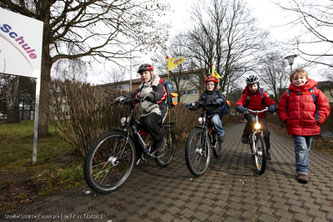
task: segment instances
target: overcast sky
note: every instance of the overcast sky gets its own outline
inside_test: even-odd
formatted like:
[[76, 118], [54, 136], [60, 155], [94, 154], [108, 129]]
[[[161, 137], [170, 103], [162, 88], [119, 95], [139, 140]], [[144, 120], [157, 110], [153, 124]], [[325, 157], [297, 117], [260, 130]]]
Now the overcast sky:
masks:
[[[279, 7], [276, 3], [284, 4], [284, 5], [288, 3], [288, 0], [247, 0], [249, 6], [253, 11], [253, 15], [257, 20], [260, 27], [261, 28], [269, 31], [272, 39], [281, 42], [288, 42], [288, 39], [292, 39], [295, 35], [295, 29], [290, 28], [286, 24], [291, 21], [290, 14]], [[172, 25], [170, 32], [171, 36], [183, 31], [187, 28], [191, 21], [190, 16], [190, 11], [191, 7], [195, 1], [202, 3], [206, 0], [167, 0], [170, 4], [171, 8], [173, 12], [168, 16], [163, 19]], [[149, 56], [141, 56], [134, 62], [138, 63], [151, 63]], [[136, 68], [135, 65], [132, 69], [132, 78], [137, 78], [135, 72]], [[298, 58], [295, 59], [294, 67], [303, 62]], [[286, 52], [286, 56], [292, 54], [296, 54], [296, 51], [291, 50], [291, 51]], [[317, 74], [314, 76], [319, 80], [323, 79]], [[313, 73], [317, 73], [318, 72], [315, 67], [310, 70], [314, 70]], [[129, 74], [124, 79], [130, 79]], [[307, 0], [310, 1], [315, 1], [313, 0]]]

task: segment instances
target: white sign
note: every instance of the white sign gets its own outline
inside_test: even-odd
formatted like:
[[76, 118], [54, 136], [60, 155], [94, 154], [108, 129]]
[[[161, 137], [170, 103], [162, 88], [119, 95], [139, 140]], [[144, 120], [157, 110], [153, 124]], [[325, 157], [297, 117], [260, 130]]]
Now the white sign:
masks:
[[0, 73], [12, 74], [37, 78], [40, 78], [41, 68], [42, 46], [43, 22], [19, 14], [0, 8]]

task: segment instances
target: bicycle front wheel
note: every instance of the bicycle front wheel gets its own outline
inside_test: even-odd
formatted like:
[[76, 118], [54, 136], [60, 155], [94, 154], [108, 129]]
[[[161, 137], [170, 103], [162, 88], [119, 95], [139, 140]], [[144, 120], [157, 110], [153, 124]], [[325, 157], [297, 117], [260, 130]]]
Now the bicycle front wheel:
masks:
[[256, 172], [260, 175], [264, 173], [266, 168], [266, 159], [267, 157], [265, 144], [264, 139], [262, 134], [258, 134], [256, 135], [256, 139], [253, 143], [252, 146], [256, 147], [255, 148], [254, 158], [254, 162], [256, 170]]
[[221, 156], [222, 150], [222, 142], [217, 141], [216, 145], [213, 149], [213, 153], [216, 159], [217, 159]]
[[135, 150], [133, 142], [131, 140], [127, 140], [124, 136], [118, 133], [110, 132], [103, 135], [96, 140], [87, 152], [84, 163], [84, 177], [88, 185], [93, 191], [104, 194], [113, 192], [125, 182], [129, 176], [133, 168], [135, 160]]
[[166, 140], [165, 148], [163, 152], [163, 156], [159, 157], [160, 158], [155, 158], [155, 160], [159, 166], [164, 167], [168, 165], [171, 161], [173, 158], [175, 154], [176, 145], [175, 140], [175, 136], [174, 132], [170, 123], [164, 123], [163, 126], [162, 131], [163, 135]]
[[191, 133], [187, 141], [185, 151], [185, 156], [186, 164], [189, 170], [193, 175], [197, 177], [200, 176], [205, 173], [209, 165], [211, 156], [210, 143], [207, 138], [205, 134], [205, 130], [197, 128], [195, 128]]

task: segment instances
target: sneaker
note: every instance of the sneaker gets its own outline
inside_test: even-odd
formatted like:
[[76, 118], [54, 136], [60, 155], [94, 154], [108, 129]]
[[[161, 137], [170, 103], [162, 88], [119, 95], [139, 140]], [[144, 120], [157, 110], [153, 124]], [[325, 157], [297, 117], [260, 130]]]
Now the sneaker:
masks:
[[271, 154], [269, 150], [268, 149], [266, 155], [267, 155], [266, 159], [269, 160], [271, 160]]
[[161, 142], [157, 142], [156, 144], [155, 155], [157, 158], [161, 157], [163, 155], [163, 151], [165, 150], [166, 141], [164, 138]]
[[298, 182], [299, 182], [304, 184], [308, 182], [308, 178], [306, 174], [297, 174], [296, 178]]
[[241, 136], [243, 137], [241, 139], [242, 143], [247, 144], [249, 140], [248, 137]]
[[219, 136], [218, 139], [219, 142], [224, 142], [224, 136]]

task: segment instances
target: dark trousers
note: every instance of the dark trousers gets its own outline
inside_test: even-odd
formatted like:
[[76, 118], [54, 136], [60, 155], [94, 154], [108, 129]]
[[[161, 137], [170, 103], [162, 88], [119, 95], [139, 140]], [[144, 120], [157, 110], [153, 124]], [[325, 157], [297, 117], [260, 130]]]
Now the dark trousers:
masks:
[[[245, 114], [244, 116], [247, 121], [247, 123], [244, 129], [243, 136], [248, 138], [254, 127], [255, 121], [255, 115], [254, 115], [250, 113], [249, 114]], [[259, 121], [262, 126], [263, 132], [264, 132], [264, 136], [265, 144], [267, 149], [270, 149], [270, 133], [268, 130], [267, 122], [265, 118], [260, 118], [259, 116]]]
[[140, 122], [141, 126], [142, 127], [147, 130], [149, 134], [151, 134], [155, 142], [161, 142], [163, 139], [163, 135], [161, 131], [161, 127], [162, 117], [156, 113], [152, 113], [147, 116], [143, 117], [140, 118]]

